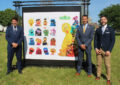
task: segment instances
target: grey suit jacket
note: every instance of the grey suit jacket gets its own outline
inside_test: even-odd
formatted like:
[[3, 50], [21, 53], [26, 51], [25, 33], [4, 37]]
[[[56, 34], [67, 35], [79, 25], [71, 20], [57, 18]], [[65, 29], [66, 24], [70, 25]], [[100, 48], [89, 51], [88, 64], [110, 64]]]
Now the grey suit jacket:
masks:
[[91, 47], [91, 42], [93, 39], [94, 31], [94, 27], [88, 24], [87, 28], [86, 29], [85, 33], [83, 33], [83, 25], [82, 25], [77, 29], [76, 36], [77, 41], [79, 46], [82, 44], [84, 44], [88, 47]]

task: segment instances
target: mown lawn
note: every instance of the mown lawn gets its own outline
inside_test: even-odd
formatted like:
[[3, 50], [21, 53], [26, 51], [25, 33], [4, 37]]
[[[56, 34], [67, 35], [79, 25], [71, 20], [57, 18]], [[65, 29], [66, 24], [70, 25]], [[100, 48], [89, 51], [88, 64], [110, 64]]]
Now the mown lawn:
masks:
[[[97, 81], [95, 81], [95, 75], [92, 75], [92, 78], [88, 78], [86, 73], [83, 69], [80, 76], [75, 76], [75, 72], [76, 72], [75, 68], [63, 67], [40, 67], [34, 66], [26, 67], [23, 69], [23, 73], [22, 75], [18, 74], [18, 72], [19, 71], [15, 70], [9, 75], [6, 75], [6, 70], [7, 70], [6, 66], [7, 62], [7, 43], [5, 39], [5, 33], [0, 33], [0, 85], [106, 85], [106, 80], [104, 76], [104, 74], [101, 78], [101, 80]], [[120, 85], [120, 36], [116, 36], [116, 43], [114, 48], [112, 52], [111, 62], [112, 68], [111, 76], [112, 85]], [[95, 52], [96, 51], [92, 50], [92, 60], [94, 65], [96, 65], [96, 57]], [[105, 74], [106, 74], [106, 71], [104, 66], [103, 64], [102, 73]], [[16, 57], [14, 57], [13, 65], [17, 64], [16, 63]]]

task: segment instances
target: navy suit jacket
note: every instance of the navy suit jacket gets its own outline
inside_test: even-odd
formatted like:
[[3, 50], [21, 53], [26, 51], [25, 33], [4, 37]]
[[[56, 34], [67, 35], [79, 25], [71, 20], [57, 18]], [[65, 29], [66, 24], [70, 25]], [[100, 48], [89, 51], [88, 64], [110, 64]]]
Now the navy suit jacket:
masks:
[[84, 44], [88, 47], [91, 47], [91, 42], [93, 39], [94, 31], [94, 27], [88, 24], [87, 28], [86, 29], [85, 33], [83, 33], [83, 25], [82, 25], [77, 29], [76, 36], [77, 41], [79, 46], [82, 44]]
[[6, 39], [8, 42], [8, 46], [10, 46], [11, 47], [13, 42], [18, 44], [18, 46], [22, 46], [22, 42], [24, 37], [23, 30], [23, 28], [19, 26], [17, 26], [17, 30], [16, 33], [13, 29], [13, 26], [8, 26], [6, 32]]
[[104, 33], [102, 35], [102, 27], [98, 28], [97, 29], [95, 33], [94, 42], [94, 48], [100, 49], [101, 48], [105, 51], [110, 51], [111, 52], [115, 42], [115, 34], [114, 29], [113, 29], [110, 27], [108, 25]]

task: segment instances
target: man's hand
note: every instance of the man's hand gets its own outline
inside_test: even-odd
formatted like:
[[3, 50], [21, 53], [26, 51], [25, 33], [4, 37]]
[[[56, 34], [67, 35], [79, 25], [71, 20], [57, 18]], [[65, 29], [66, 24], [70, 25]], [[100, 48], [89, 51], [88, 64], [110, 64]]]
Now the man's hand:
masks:
[[106, 56], [110, 56], [111, 52], [110, 54], [110, 51], [106, 51], [105, 54]]
[[12, 43], [13, 48], [17, 48], [18, 44], [16, 43]]
[[86, 46], [83, 44], [79, 46], [82, 48], [80, 49], [86, 50]]
[[99, 55], [101, 54], [101, 51], [100, 50], [96, 48], [95, 51], [96, 49], [96, 54]]

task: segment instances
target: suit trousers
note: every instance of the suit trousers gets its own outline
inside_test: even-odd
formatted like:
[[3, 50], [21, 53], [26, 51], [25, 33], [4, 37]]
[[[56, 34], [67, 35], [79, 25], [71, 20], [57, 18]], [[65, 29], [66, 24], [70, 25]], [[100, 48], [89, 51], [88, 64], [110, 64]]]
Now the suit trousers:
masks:
[[84, 52], [85, 52], [87, 59], [86, 58], [87, 62], [88, 68], [87, 66], [88, 70], [87, 73], [88, 71], [88, 75], [91, 75], [92, 73], [92, 66], [91, 53], [91, 46], [89, 46], [86, 50], [82, 50], [79, 46], [78, 53], [78, 59], [77, 68], [77, 72], [80, 73], [81, 71], [82, 64], [83, 60]]
[[15, 53], [16, 53], [17, 61], [17, 67], [19, 71], [22, 69], [21, 62], [22, 64], [22, 46], [18, 46], [17, 48], [12, 48], [12, 46], [8, 46], [7, 50], [8, 54], [7, 52], [8, 56], [7, 54], [7, 70], [8, 72], [12, 70], [12, 61]]

